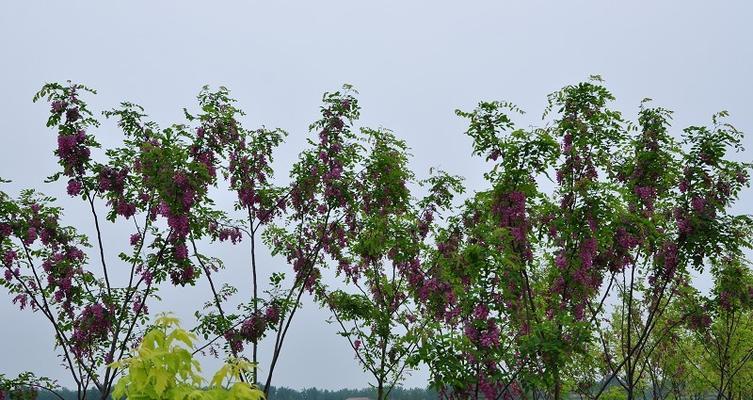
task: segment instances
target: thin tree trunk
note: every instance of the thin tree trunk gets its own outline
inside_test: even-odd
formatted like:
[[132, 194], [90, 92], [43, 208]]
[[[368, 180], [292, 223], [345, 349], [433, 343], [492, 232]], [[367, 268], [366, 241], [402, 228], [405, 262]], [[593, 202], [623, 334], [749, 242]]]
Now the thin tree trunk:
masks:
[[[258, 314], [258, 291], [257, 270], [255, 252], [255, 231], [253, 222], [255, 217], [250, 207], [248, 207], [248, 214], [251, 239], [251, 257], [252, 275], [253, 297], [254, 316]], [[258, 341], [254, 341], [252, 349], [252, 361], [254, 365], [252, 376], [253, 385], [256, 385], [258, 380], [257, 370], [258, 358]]]
[[554, 381], [555, 379], [554, 388], [554, 400], [561, 400], [561, 396], [562, 386], [559, 368], [559, 366], [556, 366], [554, 372]]

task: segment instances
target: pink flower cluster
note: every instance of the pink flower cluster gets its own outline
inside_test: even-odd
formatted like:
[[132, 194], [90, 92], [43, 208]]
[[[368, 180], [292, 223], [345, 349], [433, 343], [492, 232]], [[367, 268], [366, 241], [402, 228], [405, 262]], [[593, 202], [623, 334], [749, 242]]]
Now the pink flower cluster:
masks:
[[65, 134], [61, 132], [57, 139], [58, 146], [56, 152], [64, 169], [64, 175], [71, 177], [78, 177], [84, 174], [86, 163], [90, 160], [91, 151], [87, 145], [87, 135], [83, 130], [79, 130], [74, 134]]
[[499, 226], [508, 229], [512, 237], [517, 249], [523, 260], [530, 261], [532, 258], [532, 252], [527, 237], [528, 232], [530, 229], [526, 211], [526, 194], [520, 191], [512, 191], [502, 194], [497, 197], [491, 211], [499, 218]]
[[484, 304], [477, 304], [473, 311], [470, 319], [465, 322], [464, 331], [466, 337], [473, 343], [479, 346], [483, 349], [492, 349], [499, 346], [500, 334], [500, 329], [494, 319], [489, 317], [489, 308]]
[[172, 247], [173, 258], [175, 265], [170, 272], [171, 281], [175, 284], [184, 285], [193, 281], [196, 277], [196, 270], [188, 259], [188, 249], [186, 243], [190, 228], [189, 217], [191, 209], [194, 204], [197, 191], [194, 187], [195, 183], [190, 180], [188, 174], [184, 172], [175, 172], [173, 179], [174, 185], [172, 189], [178, 201], [170, 204], [163, 199], [153, 212], [153, 217], [159, 214], [166, 218], [171, 231], [170, 240]]
[[635, 193], [642, 202], [646, 210], [650, 213], [654, 211], [654, 204], [657, 195], [657, 191], [655, 187], [649, 186], [637, 186], [633, 189]]
[[93, 345], [102, 340], [106, 339], [112, 326], [112, 307], [108, 308], [99, 303], [95, 303], [86, 306], [73, 323], [73, 333], [71, 339], [73, 343], [73, 350], [76, 355], [80, 357], [90, 353]]
[[240, 242], [242, 237], [241, 232], [238, 228], [223, 228], [219, 230], [218, 237], [221, 242], [223, 241], [230, 240], [232, 244], [236, 244]]
[[252, 343], [256, 343], [263, 338], [267, 330], [271, 328], [279, 322], [280, 314], [279, 307], [275, 304], [271, 304], [261, 313], [255, 314], [244, 320], [239, 329], [232, 329], [224, 334], [224, 337], [230, 346], [232, 351], [236, 353], [243, 351], [243, 342], [246, 341]]
[[51, 257], [47, 259], [43, 262], [42, 266], [47, 275], [47, 283], [50, 289], [55, 289], [54, 298], [56, 302], [62, 302], [64, 307], [70, 311], [71, 302], [74, 295], [73, 281], [75, 276], [82, 273], [81, 265], [85, 259], [85, 254], [80, 249], [69, 246], [63, 250], [54, 252]]
[[230, 347], [232, 352], [237, 353], [242, 352], [244, 348], [243, 343], [243, 338], [238, 330], [232, 329], [224, 333], [224, 338]]
[[240, 331], [241, 336], [246, 340], [253, 343], [257, 343], [264, 335], [267, 328], [267, 323], [266, 318], [262, 315], [257, 314], [250, 317], [245, 320], [241, 326]]
[[117, 215], [123, 216], [127, 219], [134, 215], [136, 211], [136, 205], [126, 200], [124, 193], [126, 181], [128, 178], [130, 171], [127, 167], [117, 170], [108, 166], [104, 166], [100, 171], [98, 177], [98, 190], [103, 193], [107, 194], [109, 198], [108, 205], [112, 206]]
[[690, 315], [688, 319], [688, 325], [691, 329], [698, 330], [704, 332], [711, 325], [712, 321], [711, 317], [708, 313], [704, 312], [694, 314]]

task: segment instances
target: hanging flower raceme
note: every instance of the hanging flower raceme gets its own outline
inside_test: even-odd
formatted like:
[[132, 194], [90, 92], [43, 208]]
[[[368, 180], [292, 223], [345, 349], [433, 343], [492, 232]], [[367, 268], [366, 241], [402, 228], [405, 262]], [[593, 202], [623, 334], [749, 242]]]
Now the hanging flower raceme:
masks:
[[243, 343], [244, 338], [240, 331], [236, 329], [232, 329], [224, 332], [224, 337], [226, 341], [230, 347], [233, 353], [238, 353], [242, 352], [244, 348]]
[[110, 332], [113, 322], [113, 315], [114, 311], [112, 306], [108, 307], [100, 303], [93, 303], [85, 306], [83, 310], [73, 322], [73, 333], [71, 337], [73, 344], [73, 350], [79, 358], [89, 354], [94, 344], [99, 341], [105, 340]]
[[[83, 270], [87, 258], [80, 247], [85, 245], [81, 238], [73, 235], [70, 227], [62, 227], [59, 223], [59, 209], [50, 206], [49, 199], [37, 195], [31, 191], [25, 191], [20, 197], [18, 201], [10, 200], [4, 193], [0, 192], [2, 207], [9, 212], [4, 217], [7, 221], [0, 224], [0, 252], [4, 279], [10, 291], [16, 294], [13, 302], [23, 308], [30, 306], [33, 311], [39, 311], [43, 305], [43, 312], [47, 314], [51, 305], [60, 307], [62, 314], [57, 316], [63, 320], [73, 316], [76, 306], [81, 304], [86, 294], [80, 284], [88, 277]], [[46, 305], [40, 298], [42, 292], [47, 296]]]
[[495, 202], [492, 206], [492, 211], [497, 217], [499, 221], [499, 226], [507, 229], [512, 238], [515, 249], [519, 254], [523, 262], [527, 262], [532, 260], [532, 251], [528, 241], [528, 236], [530, 228], [526, 208], [526, 193], [516, 190], [503, 191], [495, 198]]
[[256, 343], [263, 337], [268, 326], [266, 315], [256, 314], [245, 320], [242, 324], [240, 329], [240, 333], [243, 338], [249, 342]]
[[79, 92], [95, 92], [82, 85], [70, 84], [66, 87], [58, 84], [47, 84], [34, 97], [35, 101], [45, 97], [50, 103], [50, 114], [47, 125], [56, 126], [58, 131], [56, 155], [59, 163], [63, 168], [62, 175], [69, 177], [67, 192], [72, 196], [76, 196], [80, 193], [83, 179], [90, 165], [91, 153], [91, 148], [100, 146], [86, 131], [89, 127], [98, 126], [98, 122], [94, 119], [86, 104], [79, 96]]
[[[65, 175], [73, 177], [82, 175], [85, 171], [85, 165], [90, 159], [91, 151], [87, 144], [87, 135], [83, 130], [79, 130], [72, 134], [60, 134], [58, 137], [58, 145], [56, 153], [59, 156], [61, 165], [63, 165]], [[77, 184], [73, 184], [69, 189], [69, 194], [74, 191], [73, 195], [77, 194], [75, 189]], [[73, 178], [72, 182], [77, 182], [80, 184], [79, 180]]]
[[[206, 196], [213, 179], [206, 171], [206, 166], [199, 161], [187, 159], [185, 145], [168, 133], [158, 138], [156, 135], [142, 142], [140, 148], [139, 162], [136, 169], [146, 186], [147, 191], [155, 195], [139, 194], [140, 201], [151, 206], [149, 213], [152, 222], [159, 216], [164, 217], [170, 230], [169, 241], [171, 249], [169, 276], [174, 284], [184, 285], [193, 283], [198, 274], [198, 269], [194, 267], [189, 259], [188, 244], [190, 234], [193, 229], [196, 235], [201, 235], [205, 230], [212, 234], [217, 232], [216, 228], [192, 227], [192, 219], [200, 219], [194, 210], [206, 201]], [[127, 217], [129, 210], [116, 200], [118, 206], [117, 211]], [[117, 180], [111, 181], [116, 185]]]

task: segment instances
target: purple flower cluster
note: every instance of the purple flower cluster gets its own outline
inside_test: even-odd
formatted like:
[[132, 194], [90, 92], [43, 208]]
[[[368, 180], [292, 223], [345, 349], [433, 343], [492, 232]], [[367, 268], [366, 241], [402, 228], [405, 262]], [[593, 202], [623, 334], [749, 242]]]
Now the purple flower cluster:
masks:
[[73, 350], [76, 355], [80, 357], [90, 353], [93, 345], [99, 341], [106, 340], [112, 326], [112, 307], [108, 308], [99, 303], [95, 303], [87, 305], [75, 320], [73, 324], [73, 333], [71, 339], [73, 343]]
[[500, 329], [494, 321], [488, 320], [486, 329], [482, 333], [479, 339], [479, 345], [483, 348], [494, 348], [499, 345]]
[[64, 174], [75, 179], [84, 173], [86, 164], [90, 159], [91, 151], [87, 145], [87, 135], [83, 130], [79, 130], [74, 134], [65, 134], [61, 132], [57, 139], [58, 146], [56, 152], [64, 169]]
[[562, 251], [559, 251], [555, 259], [555, 264], [559, 270], [564, 270], [566, 269], [568, 265], [568, 261], [567, 256], [566, 256], [564, 251], [560, 250]]
[[484, 349], [490, 349], [495, 348], [499, 345], [500, 335], [500, 329], [495, 320], [489, 317], [489, 308], [484, 304], [477, 304], [473, 310], [470, 319], [465, 322], [464, 331], [465, 336], [473, 343]]
[[147, 285], [151, 285], [153, 279], [153, 275], [151, 271], [150, 271], [142, 265], [140, 265], [136, 267], [135, 273], [140, 275], [143, 280]]
[[699, 196], [693, 196], [691, 200], [691, 204], [692, 208], [695, 212], [699, 214], [703, 213], [704, 209], [706, 205], [706, 200], [703, 198]]
[[67, 106], [66, 102], [65, 102], [61, 100], [56, 100], [51, 103], [51, 109], [52, 113], [56, 114], [60, 114], [65, 110]]
[[654, 208], [654, 203], [656, 199], [657, 193], [657, 188], [650, 186], [637, 186], [633, 189], [635, 193], [642, 202], [645, 208], [649, 212], [653, 212]]
[[18, 304], [20, 309], [22, 310], [26, 307], [28, 302], [28, 298], [27, 294], [23, 293], [19, 294], [13, 298], [12, 303], [14, 304]]
[[668, 278], [674, 277], [676, 271], [678, 266], [678, 247], [674, 242], [668, 241], [662, 245], [660, 252], [660, 258], [663, 262], [663, 271], [664, 275]]
[[145, 314], [143, 315], [149, 314], [149, 310], [145, 300], [140, 295], [139, 297], [138, 295], [133, 297], [132, 304], [132, 311], [136, 314]]
[[243, 343], [243, 338], [238, 330], [232, 329], [224, 333], [224, 337], [230, 347], [232, 352], [237, 353], [242, 352], [244, 348]]
[[129, 168], [123, 168], [118, 170], [105, 166], [100, 171], [98, 177], [98, 188], [102, 193], [106, 193], [109, 198], [108, 205], [111, 205], [116, 214], [122, 216], [127, 219], [134, 215], [136, 211], [136, 205], [126, 199], [124, 194], [126, 181], [130, 173]]
[[[171, 180], [175, 185], [170, 187], [174, 194], [172, 198], [179, 201], [169, 203], [163, 199], [151, 212], [153, 220], [159, 214], [166, 218], [168, 225], [171, 230], [170, 238], [174, 264], [169, 274], [174, 284], [184, 285], [194, 281], [196, 277], [196, 270], [188, 259], [188, 251], [186, 243], [190, 228], [189, 216], [195, 203], [198, 190], [193, 186], [197, 183], [190, 179], [188, 174], [184, 172], [176, 172]], [[206, 191], [202, 188], [201, 193]]]
[[701, 313], [693, 314], [688, 318], [688, 324], [691, 329], [703, 332], [705, 332], [711, 324], [712, 322], [711, 316], [708, 313], [702, 312]]
[[245, 320], [241, 326], [240, 331], [241, 336], [246, 340], [253, 343], [257, 343], [263, 337], [265, 332], [267, 328], [267, 321], [265, 316], [257, 314], [250, 317]]
[[520, 191], [512, 191], [501, 194], [497, 197], [491, 211], [496, 215], [499, 220], [499, 226], [508, 229], [515, 245], [516, 251], [520, 253], [522, 259], [529, 261], [532, 259], [532, 252], [528, 242], [527, 235], [530, 229], [526, 211], [526, 194]]
[[176, 259], [179, 260], [186, 260], [188, 257], [188, 251], [187, 247], [185, 243], [176, 243], [174, 246], [174, 254]]
[[597, 252], [597, 242], [594, 237], [590, 237], [584, 240], [580, 245], [580, 254], [581, 266], [583, 270], [587, 271], [591, 269]]
[[196, 278], [196, 271], [193, 265], [187, 262], [185, 262], [179, 266], [179, 268], [170, 270], [170, 274], [171, 282], [175, 285], [184, 285], [188, 283], [193, 282]]
[[722, 291], [719, 295], [719, 304], [722, 309], [726, 311], [729, 311], [732, 307], [731, 295], [730, 292], [726, 291]]
[[140, 242], [142, 239], [142, 235], [139, 233], [135, 233], [131, 235], [129, 241], [131, 246], [137, 246]]
[[47, 259], [43, 262], [42, 266], [47, 275], [47, 283], [50, 289], [55, 289], [54, 297], [55, 301], [63, 303], [63, 307], [67, 309], [71, 312], [71, 302], [74, 296], [75, 292], [73, 285], [73, 281], [76, 275], [82, 273], [81, 265], [85, 259], [85, 254], [80, 249], [73, 247], [68, 247], [63, 251], [54, 252], [51, 257]]
[[81, 181], [76, 179], [71, 179], [68, 181], [67, 188], [67, 192], [70, 196], [74, 197], [79, 195], [81, 192], [83, 185]]
[[270, 324], [273, 325], [277, 324], [279, 321], [280, 315], [280, 311], [279, 307], [275, 304], [273, 304], [266, 308], [264, 315], [265, 320]]
[[210, 233], [215, 237], [221, 242], [228, 241], [228, 240], [233, 244], [238, 244], [242, 239], [242, 234], [240, 229], [236, 227], [221, 227], [216, 223], [210, 223], [209, 228]]
[[246, 319], [242, 323], [239, 329], [233, 329], [225, 333], [224, 337], [233, 351], [237, 353], [243, 351], [243, 341], [256, 343], [263, 338], [267, 330], [279, 322], [280, 314], [279, 308], [276, 304], [272, 304], [265, 309], [263, 313], [257, 313]]

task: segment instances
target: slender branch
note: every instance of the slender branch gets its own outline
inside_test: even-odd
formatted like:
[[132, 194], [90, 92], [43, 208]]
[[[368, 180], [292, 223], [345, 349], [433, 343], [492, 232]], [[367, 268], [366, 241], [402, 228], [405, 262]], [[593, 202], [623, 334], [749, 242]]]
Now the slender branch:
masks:
[[[257, 271], [255, 241], [256, 243], [256, 231], [254, 227], [254, 218], [255, 216], [250, 206], [246, 208], [248, 212], [249, 229], [251, 232], [250, 238], [251, 244], [251, 260], [252, 276], [253, 298], [253, 305], [254, 315], [258, 314], [258, 290]], [[257, 365], [258, 359], [258, 342], [254, 340], [252, 348], [252, 361], [254, 365]], [[254, 386], [258, 380], [258, 375], [257, 368], [254, 368], [252, 375], [252, 379]]]
[[[193, 234], [191, 232], [190, 239], [195, 257], [204, 271], [206, 277], [210, 285], [210, 288], [212, 292], [214, 301], [220, 315], [223, 321], [227, 320], [221, 304], [221, 301], [218, 294], [213, 281], [211, 277], [211, 273], [208, 267], [207, 267], [198, 251]], [[229, 345], [230, 349], [234, 357], [237, 358], [238, 356], [237, 352], [233, 345]], [[240, 372], [239, 375], [241, 382], [245, 382], [245, 377], [243, 372]]]
[[99, 224], [98, 217], [97, 213], [95, 209], [94, 200], [90, 193], [87, 193], [88, 202], [89, 202], [91, 211], [94, 219], [96, 232], [97, 232], [97, 238], [101, 263], [103, 268], [104, 276], [105, 281], [108, 293], [108, 296], [112, 297], [111, 289], [105, 257], [101, 230]]
[[[81, 384], [80, 377], [76, 375], [68, 348], [68, 341], [64, 334], [60, 329], [59, 324], [56, 320], [50, 308], [44, 293], [41, 297], [43, 306], [41, 308], [55, 330], [57, 336], [61, 346], [63, 349], [65, 357], [69, 365], [69, 369], [75, 382], [79, 385]], [[30, 251], [27, 245], [21, 241], [29, 266], [32, 271], [39, 289], [41, 291], [43, 287], [41, 280], [38, 275], [31, 256]]]

